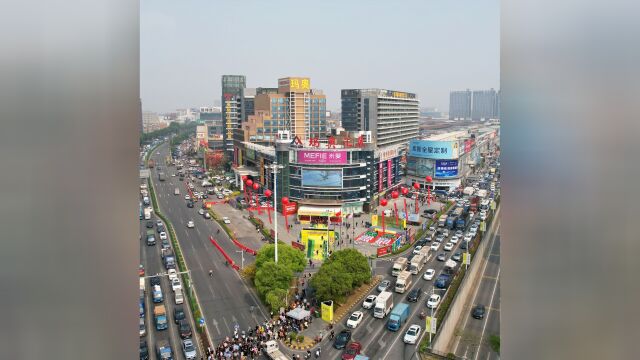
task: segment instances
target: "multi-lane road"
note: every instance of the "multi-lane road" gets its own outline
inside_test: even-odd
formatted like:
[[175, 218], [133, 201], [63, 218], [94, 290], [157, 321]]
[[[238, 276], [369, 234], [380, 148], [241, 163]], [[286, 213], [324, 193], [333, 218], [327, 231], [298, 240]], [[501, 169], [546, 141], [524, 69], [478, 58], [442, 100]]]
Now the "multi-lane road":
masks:
[[[194, 208], [187, 208], [184, 196], [186, 191], [185, 184], [171, 174], [176, 172], [175, 168], [166, 166], [163, 160], [169, 156], [169, 149], [166, 143], [155, 150], [152, 156], [161, 167], [166, 176], [166, 181], [158, 181], [158, 168], [151, 169], [151, 178], [155, 188], [160, 209], [173, 224], [187, 264], [191, 273], [209, 332], [216, 343], [223, 338], [232, 335], [236, 324], [243, 330], [264, 321], [268, 316], [267, 311], [240, 277], [238, 273], [225, 264], [225, 260], [215, 247], [210, 243], [209, 236], [214, 235], [221, 247], [239, 264], [240, 256], [237, 252], [238, 248], [229, 240], [224, 231], [217, 232], [219, 226], [215, 221], [206, 219], [198, 214], [202, 201], [197, 202]], [[448, 237], [437, 252], [432, 252], [432, 256], [419, 274], [413, 276], [413, 284], [404, 294], [393, 293], [395, 305], [403, 301], [410, 305], [410, 318], [396, 333], [386, 329], [387, 317], [383, 319], [374, 319], [370, 311], [365, 311], [365, 316], [361, 324], [352, 331], [352, 341], [359, 341], [363, 346], [363, 353], [372, 358], [381, 359], [412, 359], [415, 355], [417, 345], [406, 345], [403, 341], [404, 334], [411, 324], [419, 324], [425, 333], [425, 321], [419, 318], [420, 311], [430, 312], [425, 305], [428, 296], [432, 291], [433, 282], [443, 270], [444, 262], [436, 261], [436, 255], [442, 252]], [[486, 335], [498, 327], [498, 317], [491, 312], [499, 303], [486, 300], [489, 314], [483, 321]], [[389, 274], [393, 262], [378, 260], [375, 272], [383, 275], [394, 284], [396, 280]], [[331, 342], [324, 340], [322, 344], [323, 358], [339, 358], [342, 351], [334, 349]], [[407, 303], [406, 295], [415, 288], [421, 288], [422, 294], [417, 303]], [[427, 268], [434, 268], [436, 273], [432, 281], [423, 280], [422, 276]], [[256, 249], [263, 245], [256, 239], [247, 239], [249, 246]], [[346, 318], [334, 327], [336, 334], [345, 327]], [[447, 252], [447, 259], [460, 248], [461, 240], [452, 251]], [[190, 219], [195, 222], [195, 228], [190, 229], [185, 226]], [[499, 238], [490, 249], [498, 253]], [[361, 304], [356, 304], [350, 311], [362, 310]], [[253, 259], [245, 254], [245, 264], [250, 263]], [[180, 189], [180, 195], [173, 195], [176, 187]], [[444, 295], [444, 291], [435, 289], [435, 293]], [[213, 270], [213, 277], [208, 276], [209, 270]], [[371, 292], [377, 294], [377, 288]], [[486, 355], [478, 358], [486, 359]]]
[[[461, 358], [475, 360], [480, 359], [485, 360], [498, 359], [499, 355], [490, 348], [489, 341], [491, 336], [500, 334], [499, 324], [500, 320], [500, 289], [499, 285], [500, 269], [500, 243], [499, 226], [495, 233], [499, 233], [491, 241], [487, 259], [483, 266], [481, 277], [470, 301], [470, 305], [462, 320], [462, 328], [456, 332], [457, 336], [453, 346], [452, 352]], [[483, 319], [474, 319], [471, 315], [471, 308], [479, 303], [485, 306], [486, 313]]]
[[[438, 252], [432, 252], [432, 257], [418, 274], [413, 276], [413, 282], [410, 288], [403, 294], [393, 293], [395, 306], [402, 301], [410, 305], [410, 315], [408, 321], [396, 332], [392, 332], [386, 329], [387, 317], [383, 319], [377, 319], [373, 317], [371, 310], [364, 310], [360, 304], [356, 304], [350, 311], [362, 310], [366, 313], [362, 322], [352, 333], [352, 340], [360, 342], [363, 347], [363, 353], [374, 359], [401, 359], [408, 360], [416, 357], [417, 345], [408, 345], [403, 342], [404, 334], [411, 324], [419, 324], [422, 328], [423, 336], [429, 336], [425, 332], [425, 320], [420, 319], [419, 315], [422, 310], [429, 315], [431, 310], [426, 307], [426, 301], [432, 290], [444, 298], [444, 291], [439, 289], [433, 289], [433, 283], [444, 268], [444, 262], [436, 260], [436, 255], [445, 251], [441, 249], [451, 236], [442, 243]], [[393, 261], [377, 261], [376, 273], [383, 274], [394, 285], [395, 279], [390, 274]], [[409, 292], [416, 288], [421, 288], [422, 294], [417, 303], [409, 303], [406, 299]], [[323, 352], [327, 354], [332, 358], [338, 358], [342, 351], [337, 350], [327, 345], [323, 347]], [[436, 272], [433, 280], [425, 281], [422, 277], [427, 268], [433, 268]], [[487, 319], [491, 321], [490, 328], [498, 329], [499, 323], [490, 315]], [[335, 329], [336, 333], [346, 327], [346, 317]], [[459, 249], [460, 240], [451, 252], [446, 252], [448, 258]], [[499, 241], [495, 241], [491, 252], [498, 252]], [[481, 241], [489, 241], [494, 234], [489, 233], [487, 238]], [[372, 294], [378, 294], [377, 289], [373, 289]], [[486, 355], [480, 359], [487, 359]]]
[[[213, 219], [206, 219], [197, 213], [203, 203], [199, 200], [193, 208], [187, 208], [184, 196], [186, 192], [185, 184], [171, 174], [176, 172], [175, 167], [167, 167], [164, 160], [169, 156], [169, 145], [165, 143], [158, 147], [151, 156], [166, 175], [166, 181], [158, 181], [158, 167], [151, 169], [151, 176], [160, 210], [173, 225], [186, 262], [192, 277], [208, 330], [215, 343], [233, 334], [236, 323], [242, 331], [263, 322], [269, 315], [235, 270], [226, 265], [225, 259], [211, 243], [208, 237], [213, 235], [227, 254], [240, 264], [242, 256], [237, 253], [238, 249], [231, 241], [222, 229], [218, 234], [219, 226]], [[252, 262], [254, 258], [245, 254], [245, 264]], [[195, 223], [195, 228], [187, 228], [187, 223], [190, 219]], [[246, 244], [254, 249], [260, 246], [259, 242]], [[174, 195], [175, 188], [180, 188], [180, 195]], [[209, 277], [209, 270], [213, 270], [213, 276]]]

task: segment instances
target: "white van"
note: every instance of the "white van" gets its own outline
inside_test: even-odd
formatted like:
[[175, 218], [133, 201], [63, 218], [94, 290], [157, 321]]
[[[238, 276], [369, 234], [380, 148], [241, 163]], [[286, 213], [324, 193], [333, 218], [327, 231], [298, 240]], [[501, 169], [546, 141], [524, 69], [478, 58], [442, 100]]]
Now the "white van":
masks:
[[175, 292], [175, 303], [176, 305], [183, 304], [184, 300], [183, 294], [181, 289], [176, 289]]
[[174, 195], [180, 195], [180, 191], [178, 187], [177, 186], [174, 190]]

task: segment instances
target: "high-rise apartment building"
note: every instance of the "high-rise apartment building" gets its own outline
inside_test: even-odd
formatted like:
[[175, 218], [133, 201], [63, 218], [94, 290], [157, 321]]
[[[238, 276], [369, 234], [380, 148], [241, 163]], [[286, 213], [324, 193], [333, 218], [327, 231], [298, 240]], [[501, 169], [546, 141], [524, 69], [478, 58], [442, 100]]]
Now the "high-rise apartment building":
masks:
[[481, 90], [473, 91], [472, 120], [485, 120], [498, 118], [498, 94], [493, 88], [488, 90]]
[[406, 144], [412, 139], [417, 138], [419, 129], [418, 121], [419, 117], [419, 101], [414, 93], [379, 89], [343, 89], [341, 93], [342, 111], [342, 127], [348, 131], [371, 131], [372, 143], [379, 147], [401, 144]]
[[470, 120], [472, 113], [472, 92], [468, 89], [464, 91], [450, 91], [449, 115], [449, 119], [456, 120]]
[[246, 77], [243, 75], [222, 75], [222, 95], [221, 102], [222, 106], [223, 134], [225, 149], [230, 152], [233, 152], [233, 135], [234, 129], [240, 127], [241, 120], [243, 119], [242, 110], [242, 91], [246, 86]]
[[273, 145], [278, 131], [283, 130], [289, 130], [292, 136], [297, 136], [302, 141], [312, 138], [324, 138], [327, 132], [326, 127], [326, 97], [321, 91], [310, 88], [310, 78], [289, 77], [278, 80], [278, 88], [257, 88], [253, 101], [253, 114], [247, 116], [247, 121], [243, 123], [243, 133], [235, 137], [239, 141], [249, 141], [266, 145]]

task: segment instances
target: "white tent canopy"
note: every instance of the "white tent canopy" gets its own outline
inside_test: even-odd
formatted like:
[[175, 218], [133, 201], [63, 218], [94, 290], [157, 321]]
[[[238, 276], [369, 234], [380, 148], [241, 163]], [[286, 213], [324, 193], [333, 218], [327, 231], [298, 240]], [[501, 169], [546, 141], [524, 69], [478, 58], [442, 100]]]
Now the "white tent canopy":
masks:
[[294, 319], [298, 320], [302, 320], [310, 316], [310, 311], [304, 309], [300, 307], [298, 307], [286, 313], [286, 315]]

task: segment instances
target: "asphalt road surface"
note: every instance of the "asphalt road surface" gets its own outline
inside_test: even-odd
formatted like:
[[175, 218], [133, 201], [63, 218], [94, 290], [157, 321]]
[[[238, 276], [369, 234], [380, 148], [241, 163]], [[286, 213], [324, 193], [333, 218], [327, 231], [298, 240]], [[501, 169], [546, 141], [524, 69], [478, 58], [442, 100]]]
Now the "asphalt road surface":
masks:
[[[187, 208], [184, 196], [186, 192], [185, 184], [177, 178], [170, 175], [176, 172], [175, 167], [167, 167], [164, 160], [169, 154], [168, 144], [164, 143], [151, 155], [161, 167], [166, 176], [166, 181], [159, 181], [157, 175], [157, 166], [151, 170], [151, 178], [155, 188], [160, 210], [172, 222], [193, 280], [208, 329], [215, 343], [227, 336], [232, 336], [236, 325], [243, 331], [265, 320], [269, 316], [260, 302], [242, 280], [237, 272], [227, 265], [224, 258], [208, 239], [212, 234], [224, 250], [236, 263], [241, 264], [241, 255], [236, 247], [214, 220], [205, 218], [197, 213], [203, 201], [196, 202], [194, 208]], [[254, 261], [253, 256], [244, 253], [245, 265]], [[194, 220], [195, 227], [190, 229], [185, 226], [189, 220]], [[180, 195], [174, 195], [174, 190], [177, 186], [180, 190]], [[209, 270], [213, 270], [213, 276], [209, 277]]]
[[[461, 358], [477, 360], [499, 359], [499, 355], [490, 348], [489, 339], [491, 335], [500, 335], [500, 329], [499, 325], [500, 317], [500, 289], [499, 285], [500, 267], [500, 235], [496, 235], [489, 251], [489, 256], [482, 273], [478, 286], [473, 294], [471, 305], [467, 310], [462, 321], [462, 327], [460, 335], [454, 344], [454, 353]], [[486, 307], [486, 313], [484, 319], [474, 319], [471, 315], [471, 308], [479, 303]]]
[[[377, 319], [373, 317], [372, 310], [364, 310], [361, 303], [354, 306], [349, 313], [358, 310], [364, 311], [365, 315], [361, 323], [356, 329], [352, 329], [352, 341], [360, 342], [363, 347], [362, 353], [374, 359], [401, 359], [405, 360], [417, 359], [416, 353], [419, 342], [413, 345], [403, 343], [404, 334], [411, 324], [421, 325], [424, 336], [428, 336], [425, 332], [426, 321], [419, 318], [421, 310], [430, 315], [430, 309], [426, 307], [426, 302], [432, 291], [444, 298], [444, 289], [433, 289], [433, 284], [435, 280], [442, 272], [444, 268], [444, 262], [436, 260], [436, 255], [443, 252], [447, 254], [447, 259], [460, 248], [461, 240], [457, 243], [452, 251], [444, 252], [443, 247], [453, 235], [452, 231], [450, 235], [442, 244], [438, 251], [430, 253], [431, 257], [427, 263], [417, 275], [413, 275], [411, 288], [402, 294], [393, 292], [394, 306], [402, 302], [409, 304], [410, 308], [410, 317], [396, 333], [386, 329], [388, 316], [383, 319]], [[393, 260], [377, 260], [376, 273], [384, 275], [386, 279], [390, 280], [393, 286], [396, 279], [390, 275]], [[322, 347], [324, 356], [328, 355], [332, 359], [340, 357], [342, 350], [337, 350], [332, 347], [332, 342], [324, 341]], [[415, 288], [421, 288], [422, 294], [416, 303], [411, 303], [406, 300], [408, 293]], [[433, 280], [426, 281], [421, 277], [428, 268], [432, 268], [436, 271]], [[346, 327], [347, 314], [341, 324], [337, 324], [334, 328], [336, 334]], [[377, 288], [370, 293], [378, 294]]]
[[[149, 277], [165, 273], [165, 269], [161, 257], [161, 241], [156, 230], [155, 223], [159, 220], [152, 215], [153, 227], [156, 237], [156, 246], [148, 246], [146, 244], [146, 224], [147, 220], [140, 220], [140, 232], [141, 236], [140, 245], [141, 263], [145, 269], [145, 322], [147, 333], [147, 343], [149, 350], [150, 359], [156, 359], [155, 347], [157, 342], [163, 340], [168, 340], [171, 346], [175, 359], [184, 359], [181, 347], [181, 341], [178, 328], [173, 319], [174, 299], [172, 289], [167, 277], [162, 275], [161, 286], [163, 293], [163, 304], [167, 313], [168, 330], [156, 330], [153, 314], [154, 304], [152, 301], [152, 290]], [[188, 307], [186, 304], [177, 306]]]

